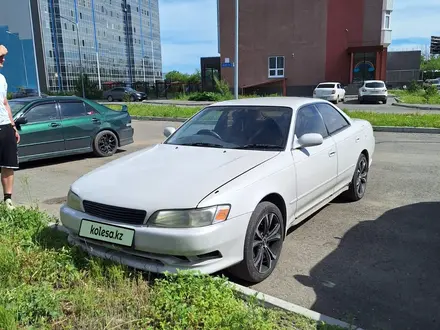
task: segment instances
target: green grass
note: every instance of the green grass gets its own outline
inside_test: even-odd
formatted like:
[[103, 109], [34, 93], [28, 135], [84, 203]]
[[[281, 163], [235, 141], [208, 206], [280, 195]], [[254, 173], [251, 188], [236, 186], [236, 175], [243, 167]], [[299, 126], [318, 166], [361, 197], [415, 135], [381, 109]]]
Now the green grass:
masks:
[[[171, 105], [160, 105], [138, 104], [127, 104], [130, 115], [135, 116], [156, 117], [179, 118], [189, 118], [203, 107], [182, 107]], [[106, 105], [110, 108], [116, 110], [120, 110], [122, 106], [118, 105]]]
[[194, 329], [253, 329], [257, 330], [284, 329], [297, 329], [301, 330], [318, 329], [341, 329], [336, 327], [320, 324], [301, 316], [277, 310], [263, 308], [255, 299], [248, 302], [239, 299], [224, 277], [199, 276], [189, 273], [182, 273], [155, 278], [113, 263], [89, 257], [77, 248], [68, 246], [65, 234], [47, 227], [48, 221], [55, 220], [37, 209], [19, 208], [9, 213], [0, 204], [0, 300], [0, 330], [25, 329], [173, 329], [179, 330]]
[[[410, 114], [406, 113], [402, 114], [382, 113], [343, 110], [351, 117], [368, 120], [373, 126], [390, 126], [413, 127], [429, 127], [440, 128], [440, 114]], [[161, 117], [172, 118], [187, 118], [191, 116], [201, 109], [201, 107], [183, 107], [163, 105], [128, 104], [129, 113], [133, 116]], [[110, 105], [109, 107], [118, 110], [122, 107], [118, 105]]]
[[389, 91], [389, 93], [397, 96], [402, 102], [402, 103], [413, 104], [423, 104], [436, 105], [440, 105], [440, 93], [430, 96], [426, 95], [425, 91], [423, 89], [419, 89], [419, 90], [412, 92], [407, 91], [403, 90], [395, 90]]
[[356, 111], [345, 111], [350, 117], [368, 120], [373, 126], [384, 126], [407, 127], [419, 127], [440, 128], [440, 114], [412, 114], [404, 113], [406, 114], [383, 113], [368, 112]]

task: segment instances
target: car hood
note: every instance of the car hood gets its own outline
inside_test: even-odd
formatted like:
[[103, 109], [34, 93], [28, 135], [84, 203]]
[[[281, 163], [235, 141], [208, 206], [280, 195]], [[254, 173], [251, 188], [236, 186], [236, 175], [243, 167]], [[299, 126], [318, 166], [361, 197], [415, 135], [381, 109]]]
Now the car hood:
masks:
[[146, 210], [149, 214], [160, 209], [195, 208], [203, 198], [219, 187], [247, 171], [278, 155], [279, 151], [254, 151], [182, 146], [160, 144], [145, 150], [140, 151], [111, 162], [83, 176], [72, 185], [72, 190], [84, 200], [89, 200], [105, 204]]

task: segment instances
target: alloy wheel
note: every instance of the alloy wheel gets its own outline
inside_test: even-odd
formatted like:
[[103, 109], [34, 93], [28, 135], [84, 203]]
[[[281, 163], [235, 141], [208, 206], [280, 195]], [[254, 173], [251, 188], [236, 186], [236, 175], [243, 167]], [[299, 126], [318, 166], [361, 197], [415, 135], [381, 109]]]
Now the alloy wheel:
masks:
[[260, 220], [255, 230], [253, 244], [253, 263], [256, 269], [259, 273], [264, 274], [272, 270], [275, 261], [279, 256], [282, 244], [281, 221], [275, 213], [268, 213]]
[[365, 193], [367, 181], [368, 172], [367, 165], [367, 160], [364, 158], [362, 158], [358, 165], [357, 171], [356, 188], [356, 192], [357, 192], [359, 196], [363, 196], [364, 192]]
[[98, 146], [100, 150], [103, 154], [110, 154], [115, 150], [117, 146], [117, 142], [115, 136], [112, 134], [109, 133], [102, 135], [98, 142]]

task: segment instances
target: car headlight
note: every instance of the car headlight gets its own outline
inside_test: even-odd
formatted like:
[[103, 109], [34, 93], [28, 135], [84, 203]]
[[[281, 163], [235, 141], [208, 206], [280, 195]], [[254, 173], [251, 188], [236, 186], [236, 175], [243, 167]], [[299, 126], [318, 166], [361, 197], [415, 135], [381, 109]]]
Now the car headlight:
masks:
[[180, 228], [190, 228], [207, 226], [227, 220], [230, 209], [230, 205], [219, 205], [206, 208], [183, 210], [167, 210], [159, 211], [152, 215], [147, 224], [151, 226], [157, 227]]
[[70, 190], [69, 191], [67, 198], [67, 206], [75, 210], [79, 211], [83, 211], [82, 202], [80, 198], [80, 197]]

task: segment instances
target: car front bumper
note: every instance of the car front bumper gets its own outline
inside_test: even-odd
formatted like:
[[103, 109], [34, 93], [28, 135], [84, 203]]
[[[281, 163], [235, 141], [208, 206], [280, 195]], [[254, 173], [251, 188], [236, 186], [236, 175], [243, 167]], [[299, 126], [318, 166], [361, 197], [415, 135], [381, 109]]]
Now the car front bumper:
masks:
[[[69, 233], [69, 243], [78, 246], [94, 256], [114, 261], [134, 268], [157, 273], [169, 272], [174, 273], [179, 269], [199, 271], [206, 274], [211, 274], [229, 267], [239, 262], [243, 259], [244, 240], [251, 213], [242, 215], [229, 219], [223, 223], [197, 228], [159, 228], [119, 223], [109, 221], [92, 216], [63, 205], [60, 210], [60, 220]], [[78, 236], [82, 219], [99, 222], [104, 224], [117, 226], [135, 230], [134, 239], [132, 247], [126, 247]]]

